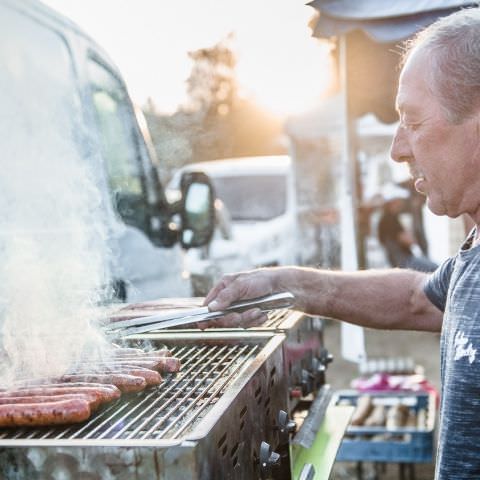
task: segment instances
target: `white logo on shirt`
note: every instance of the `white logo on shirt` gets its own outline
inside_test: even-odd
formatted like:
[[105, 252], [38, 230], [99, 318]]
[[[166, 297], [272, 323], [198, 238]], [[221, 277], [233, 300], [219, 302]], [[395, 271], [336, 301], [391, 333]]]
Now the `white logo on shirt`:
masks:
[[477, 349], [474, 349], [471, 342], [467, 346], [468, 339], [463, 332], [459, 331], [455, 336], [455, 342], [454, 340], [455, 350], [455, 355], [454, 360], [458, 360], [464, 357], [468, 357], [470, 365], [475, 359]]

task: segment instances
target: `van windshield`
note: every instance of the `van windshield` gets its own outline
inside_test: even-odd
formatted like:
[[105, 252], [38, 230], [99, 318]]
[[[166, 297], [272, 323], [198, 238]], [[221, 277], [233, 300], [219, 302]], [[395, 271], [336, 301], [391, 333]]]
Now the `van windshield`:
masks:
[[272, 219], [285, 213], [286, 209], [286, 197], [287, 191], [286, 177], [283, 175], [243, 175], [241, 176], [229, 176], [212, 178], [217, 196], [224, 202], [228, 209], [233, 221], [264, 221]]

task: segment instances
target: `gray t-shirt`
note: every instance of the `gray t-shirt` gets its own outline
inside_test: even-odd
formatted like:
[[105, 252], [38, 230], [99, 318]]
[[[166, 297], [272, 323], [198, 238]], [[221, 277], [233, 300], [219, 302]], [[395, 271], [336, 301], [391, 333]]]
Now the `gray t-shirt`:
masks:
[[444, 312], [441, 340], [441, 376], [442, 380], [440, 425], [436, 472], [436, 480], [480, 480], [480, 351], [476, 352], [480, 346], [480, 245], [470, 248], [472, 237], [472, 234], [457, 255], [445, 261], [429, 278], [425, 286], [425, 293], [432, 303]]

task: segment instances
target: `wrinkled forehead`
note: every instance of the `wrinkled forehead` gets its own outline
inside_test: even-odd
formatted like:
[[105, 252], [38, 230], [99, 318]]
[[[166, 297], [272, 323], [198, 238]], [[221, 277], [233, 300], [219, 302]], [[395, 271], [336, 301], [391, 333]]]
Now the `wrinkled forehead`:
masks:
[[407, 59], [400, 74], [396, 98], [396, 108], [398, 112], [412, 112], [423, 109], [425, 105], [435, 100], [430, 87], [431, 84], [432, 66], [429, 55], [424, 50], [419, 49], [412, 52]]

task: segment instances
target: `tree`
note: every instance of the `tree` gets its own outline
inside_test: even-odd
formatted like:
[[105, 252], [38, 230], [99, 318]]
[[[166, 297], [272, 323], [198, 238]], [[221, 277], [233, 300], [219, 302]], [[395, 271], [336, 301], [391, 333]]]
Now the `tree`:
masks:
[[268, 114], [251, 102], [239, 97], [235, 68], [236, 58], [233, 47], [234, 38], [232, 34], [211, 47], [199, 49], [188, 53], [193, 63], [191, 73], [187, 81], [188, 102], [171, 116], [163, 116], [156, 114], [154, 103], [150, 100], [144, 108], [158, 155], [162, 163], [168, 170], [188, 163], [235, 156], [242, 156], [284, 153], [278, 141], [282, 131], [282, 121]]

